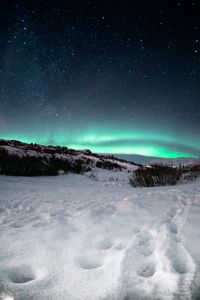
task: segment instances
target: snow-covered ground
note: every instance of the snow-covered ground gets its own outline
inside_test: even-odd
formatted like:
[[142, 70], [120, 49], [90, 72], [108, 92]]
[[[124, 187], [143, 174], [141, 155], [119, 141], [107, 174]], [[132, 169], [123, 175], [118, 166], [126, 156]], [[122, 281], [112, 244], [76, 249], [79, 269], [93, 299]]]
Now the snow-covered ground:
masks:
[[85, 175], [71, 175], [52, 177], [12, 177], [0, 176], [0, 299], [31, 300], [101, 300], [180, 299], [200, 299], [200, 187], [199, 182], [191, 184], [167, 187], [135, 189], [129, 186], [127, 179], [130, 173], [124, 172], [99, 171], [92, 179]]

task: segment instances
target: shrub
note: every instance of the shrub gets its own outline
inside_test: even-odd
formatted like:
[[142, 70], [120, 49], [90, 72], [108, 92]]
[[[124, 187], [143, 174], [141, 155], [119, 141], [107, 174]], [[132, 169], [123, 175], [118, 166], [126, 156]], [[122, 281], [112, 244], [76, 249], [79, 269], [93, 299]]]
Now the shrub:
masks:
[[109, 161], [105, 160], [106, 161], [98, 161], [96, 162], [96, 166], [97, 168], [101, 168], [109, 170], [117, 169], [121, 171], [122, 170], [121, 166], [114, 162]]
[[5, 149], [1, 149], [0, 152], [0, 174], [6, 175], [25, 176], [31, 176], [52, 175], [57, 175], [57, 170], [55, 166], [49, 163], [47, 159], [39, 157], [35, 157], [25, 156], [21, 157], [17, 155], [14, 154], [10, 155]]
[[183, 173], [182, 180], [183, 182], [194, 181], [199, 177], [200, 177], [200, 165], [197, 164], [195, 165], [183, 167]]
[[90, 166], [88, 161], [81, 160], [78, 159], [74, 161], [59, 158], [54, 155], [50, 157], [24, 156], [21, 157], [14, 153], [10, 154], [4, 149], [0, 149], [0, 174], [4, 175], [25, 176], [57, 175], [61, 169], [65, 173], [71, 172], [74, 173], [83, 174], [83, 173], [91, 170], [91, 166]]
[[180, 181], [182, 173], [182, 169], [180, 167], [178, 168], [162, 165], [153, 165], [150, 167], [141, 167], [139, 168], [135, 171], [130, 179], [130, 184], [134, 187], [146, 187], [161, 186], [165, 186], [174, 185], [178, 183]]

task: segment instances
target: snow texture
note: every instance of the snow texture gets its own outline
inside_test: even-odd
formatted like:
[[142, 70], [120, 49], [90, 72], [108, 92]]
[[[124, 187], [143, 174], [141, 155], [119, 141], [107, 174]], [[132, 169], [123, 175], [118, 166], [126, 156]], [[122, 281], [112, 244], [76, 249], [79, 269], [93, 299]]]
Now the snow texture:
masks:
[[199, 182], [171, 187], [133, 189], [128, 184], [129, 173], [100, 170], [92, 176], [71, 175], [52, 177], [35, 177], [29, 178], [0, 176], [0, 300], [7, 300], [105, 300], [121, 300], [158, 299], [162, 300], [179, 299], [187, 300], [192, 299], [199, 299], [200, 273], [200, 189]]

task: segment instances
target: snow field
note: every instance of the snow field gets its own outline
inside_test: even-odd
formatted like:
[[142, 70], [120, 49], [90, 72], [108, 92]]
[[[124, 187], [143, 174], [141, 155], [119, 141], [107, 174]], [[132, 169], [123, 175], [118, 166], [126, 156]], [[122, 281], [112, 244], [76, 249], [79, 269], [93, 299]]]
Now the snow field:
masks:
[[200, 235], [199, 231], [200, 219], [200, 187], [198, 183], [173, 187], [134, 189], [127, 184], [127, 172], [113, 172], [100, 170], [96, 175], [98, 180], [94, 181], [85, 176], [75, 175], [52, 177], [39, 177], [25, 178], [0, 176], [0, 299], [9, 300], [47, 299], [72, 300], [84, 299], [91, 300], [102, 299], [106, 300], [157, 299], [179, 299], [188, 300], [198, 295], [199, 289], [200, 253]]

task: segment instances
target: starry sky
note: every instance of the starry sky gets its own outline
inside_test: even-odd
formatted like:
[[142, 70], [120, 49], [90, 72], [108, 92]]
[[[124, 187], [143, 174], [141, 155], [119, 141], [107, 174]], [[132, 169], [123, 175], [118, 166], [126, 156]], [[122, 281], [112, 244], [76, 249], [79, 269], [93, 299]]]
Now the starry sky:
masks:
[[0, 4], [1, 13], [0, 28], [0, 138], [45, 144], [62, 145], [77, 149], [90, 149], [97, 153], [132, 154], [160, 157], [200, 157], [200, 4], [198, 0], [185, 1], [177, 0], [133, 1], [129, 0], [83, 1], [79, 0], [39, 1], [10, 1], [2, 0]]

